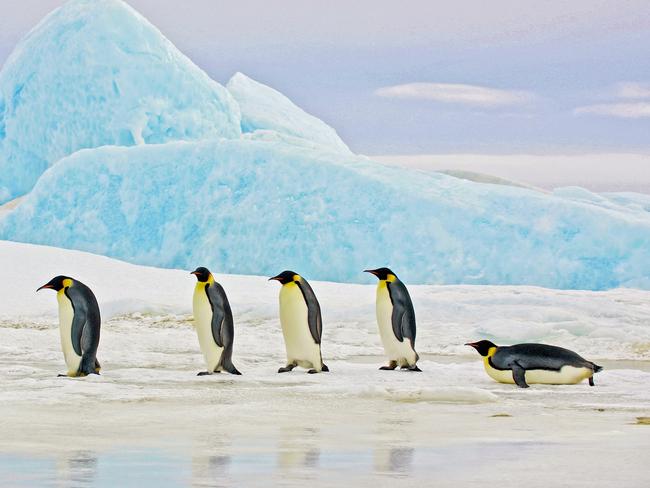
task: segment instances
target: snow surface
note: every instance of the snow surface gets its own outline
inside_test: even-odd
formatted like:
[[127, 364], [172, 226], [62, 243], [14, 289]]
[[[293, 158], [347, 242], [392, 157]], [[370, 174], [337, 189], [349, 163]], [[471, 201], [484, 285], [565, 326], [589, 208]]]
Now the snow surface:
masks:
[[0, 203], [29, 191], [42, 172], [61, 158], [81, 149], [109, 145], [127, 146], [214, 137], [240, 137], [239, 107], [226, 89], [211, 79], [144, 18], [124, 2], [117, 0], [74, 0], [55, 10], [39, 23], [17, 46], [0, 72]]
[[283, 94], [240, 73], [236, 73], [230, 80], [226, 86], [240, 106], [242, 131], [247, 134], [258, 130], [271, 131], [311, 141], [344, 153], [350, 153], [349, 149], [337, 134], [335, 130], [316, 117], [307, 113], [296, 105]]
[[[421, 374], [377, 371], [384, 360], [374, 315], [375, 286], [311, 282], [324, 310], [323, 356], [333, 372], [311, 376], [302, 371], [278, 375], [284, 352], [278, 317], [278, 286], [264, 277], [224, 275], [213, 269], [228, 294], [235, 317], [234, 362], [244, 374], [197, 377], [203, 361], [191, 322], [191, 298], [196, 279], [185, 270], [152, 269], [85, 253], [0, 241], [0, 297], [0, 437], [0, 484], [69, 485], [137, 485], [262, 486], [277, 482], [285, 486], [332, 486], [333, 481], [361, 486], [404, 486], [436, 480], [436, 486], [485, 486], [485, 479], [538, 487], [560, 479], [572, 486], [645, 486], [650, 482], [647, 426], [637, 425], [636, 417], [648, 416], [650, 401], [650, 292], [629, 289], [600, 292], [561, 291], [529, 287], [409, 286], [417, 314]], [[479, 357], [462, 343], [486, 337], [503, 344], [533, 339], [566, 346], [605, 366], [592, 389], [585, 383], [571, 387], [537, 385], [526, 390], [493, 382], [484, 372]], [[71, 275], [91, 286], [99, 299], [103, 321], [98, 357], [104, 368], [101, 376], [82, 379], [56, 378], [64, 367], [57, 327], [57, 306], [54, 293], [35, 289], [59, 272]]]
[[229, 273], [274, 275], [281, 269], [294, 269], [312, 278], [336, 281], [371, 282], [361, 270], [382, 265], [391, 266], [407, 283], [534, 284], [557, 288], [607, 289], [621, 286], [650, 288], [650, 214], [615, 211], [596, 205], [515, 187], [481, 184], [448, 176], [385, 167], [362, 158], [275, 141], [245, 140], [219, 140], [79, 151], [48, 170], [17, 208], [0, 220], [0, 238], [74, 248], [156, 266], [191, 268], [200, 262]]

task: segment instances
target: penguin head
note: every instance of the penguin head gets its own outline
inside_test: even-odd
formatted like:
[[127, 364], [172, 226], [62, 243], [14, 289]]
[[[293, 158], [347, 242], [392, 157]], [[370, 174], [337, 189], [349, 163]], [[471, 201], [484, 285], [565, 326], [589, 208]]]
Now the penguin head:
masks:
[[300, 281], [301, 277], [295, 272], [288, 270], [283, 271], [283, 272], [276, 276], [269, 278], [269, 281], [274, 280], [278, 281], [283, 285], [285, 285], [296, 281]]
[[72, 286], [72, 279], [66, 276], [59, 275], [55, 277], [45, 284], [40, 287], [36, 290], [37, 292], [43, 289], [52, 289], [58, 292], [59, 291], [67, 287]]
[[364, 270], [364, 271], [372, 274], [376, 276], [380, 280], [394, 281], [397, 278], [395, 274], [391, 269], [385, 267], [381, 267], [383, 268]]
[[496, 348], [496, 345], [490, 341], [486, 340], [482, 340], [477, 342], [468, 343], [464, 344], [472, 347], [476, 349], [478, 353], [482, 356], [488, 356], [490, 348]]
[[211, 277], [211, 273], [207, 268], [203, 267], [199, 267], [194, 270], [194, 271], [189, 274], [191, 274], [195, 275], [198, 281], [201, 282], [208, 282], [210, 275]]

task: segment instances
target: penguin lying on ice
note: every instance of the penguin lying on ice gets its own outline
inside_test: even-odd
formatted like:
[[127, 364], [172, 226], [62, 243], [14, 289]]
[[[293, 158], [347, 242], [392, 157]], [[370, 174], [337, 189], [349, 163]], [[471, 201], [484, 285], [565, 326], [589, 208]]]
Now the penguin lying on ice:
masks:
[[490, 377], [501, 383], [513, 383], [522, 388], [526, 388], [531, 384], [551, 384], [555, 385], [576, 384], [588, 378], [590, 386], [594, 386], [593, 375], [602, 370], [601, 366], [586, 360], [576, 353], [560, 347], [533, 343], [508, 346], [498, 346], [487, 340], [464, 344], [476, 349], [483, 358], [485, 370]]

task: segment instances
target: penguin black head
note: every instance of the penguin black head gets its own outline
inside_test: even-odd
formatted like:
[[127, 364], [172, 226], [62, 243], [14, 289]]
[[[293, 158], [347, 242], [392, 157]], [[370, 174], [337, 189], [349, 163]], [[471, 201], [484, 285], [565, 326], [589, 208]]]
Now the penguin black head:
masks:
[[364, 272], [370, 273], [374, 275], [379, 279], [381, 280], [385, 280], [389, 279], [389, 276], [392, 276], [396, 278], [396, 276], [394, 272], [390, 269], [385, 267], [381, 267], [383, 268], [364, 270]]
[[201, 282], [206, 282], [208, 281], [211, 274], [211, 273], [207, 268], [203, 267], [199, 267], [191, 273], [189, 273], [195, 275], [198, 281]]
[[300, 278], [298, 274], [290, 270], [286, 270], [276, 276], [269, 278], [269, 281], [274, 280], [279, 281], [283, 285], [296, 281]]
[[490, 341], [486, 340], [481, 340], [481, 341], [470, 343], [464, 344], [472, 347], [476, 349], [478, 353], [482, 356], [487, 356], [491, 348], [498, 347]]
[[71, 286], [72, 279], [66, 276], [59, 275], [55, 277], [45, 284], [40, 287], [36, 290], [37, 292], [43, 289], [52, 289], [58, 292], [59, 291], [67, 286]]

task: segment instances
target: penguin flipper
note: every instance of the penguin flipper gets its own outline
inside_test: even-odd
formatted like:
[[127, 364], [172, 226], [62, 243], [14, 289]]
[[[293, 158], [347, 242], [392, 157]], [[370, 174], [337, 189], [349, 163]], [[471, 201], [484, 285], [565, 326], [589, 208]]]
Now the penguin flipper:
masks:
[[[212, 309], [212, 317], [211, 326], [213, 338], [219, 347], [224, 347], [224, 344], [222, 336], [222, 326], [225, 318], [225, 314], [223, 306], [223, 298], [219, 292], [223, 290], [216, 282], [214, 286], [206, 285], [206, 294]], [[225, 296], [225, 292], [223, 292], [223, 296]]]
[[416, 334], [416, 326], [414, 309], [408, 291], [402, 282], [398, 280], [394, 282], [388, 283], [388, 289], [393, 308], [391, 319], [394, 335], [401, 343], [406, 338], [410, 339], [411, 345], [414, 349], [414, 345]]
[[527, 388], [530, 386], [526, 383], [525, 376], [525, 369], [520, 366], [517, 362], [514, 362], [511, 367], [513, 376], [514, 383], [521, 388]]
[[319, 303], [311, 287], [307, 281], [303, 279], [296, 282], [303, 295], [308, 311], [308, 323], [311, 335], [316, 344], [320, 344], [322, 336], [322, 317]]

